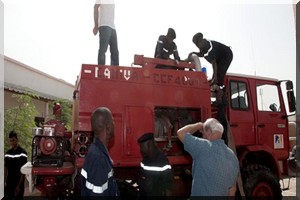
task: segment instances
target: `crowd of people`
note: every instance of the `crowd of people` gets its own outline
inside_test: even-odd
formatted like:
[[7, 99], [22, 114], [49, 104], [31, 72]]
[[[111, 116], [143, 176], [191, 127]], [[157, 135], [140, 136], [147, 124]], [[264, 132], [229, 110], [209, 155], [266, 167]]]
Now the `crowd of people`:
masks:
[[[184, 149], [190, 154], [193, 159], [192, 175], [193, 179], [192, 184], [191, 196], [234, 196], [236, 191], [236, 185], [239, 169], [238, 159], [234, 153], [225, 143], [221, 138], [224, 130], [222, 124], [215, 119], [211, 118], [205, 121], [187, 125], [178, 130], [177, 135], [179, 140], [183, 143]], [[99, 107], [91, 114], [91, 128], [94, 134], [94, 138], [93, 142], [90, 146], [82, 168], [80, 171], [81, 177], [81, 196], [85, 197], [104, 196], [120, 196], [120, 192], [114, 174], [113, 161], [109, 154], [109, 150], [114, 134], [114, 120], [111, 111], [105, 107]], [[139, 192], [138, 196], [142, 199], [153, 196], [168, 196], [172, 195], [174, 175], [170, 164], [166, 155], [158, 147], [153, 133], [150, 132], [142, 134], [137, 140], [140, 147], [141, 161], [141, 170], [138, 183], [139, 187]], [[5, 153], [5, 195], [4, 199], [23, 199], [24, 191], [24, 176], [20, 171], [21, 167], [27, 162], [27, 153], [18, 143], [18, 137], [16, 132], [12, 131], [9, 135], [9, 140], [12, 148]], [[202, 138], [192, 135], [198, 131], [202, 132]], [[223, 173], [225, 169], [226, 173]]]
[[[239, 167], [238, 160], [234, 152], [228, 147], [222, 138], [224, 130], [223, 125], [216, 119], [209, 119], [202, 123], [190, 124], [178, 130], [178, 138], [183, 143], [185, 151], [189, 152], [193, 159], [193, 163], [192, 174], [193, 178], [191, 196], [234, 196], [236, 191], [236, 183], [239, 171]], [[109, 142], [113, 135], [114, 125], [112, 115], [108, 108], [98, 108], [93, 113], [91, 119], [92, 130], [95, 134], [94, 142], [89, 149], [84, 165], [81, 171], [82, 179], [82, 196], [116, 196], [120, 195], [117, 185], [113, 176], [113, 165], [107, 149]], [[173, 177], [172, 168], [165, 154], [157, 147], [153, 133], [144, 133], [137, 141], [140, 147], [140, 152], [142, 157], [141, 166], [141, 172], [139, 184], [139, 196], [143, 199], [149, 196], [168, 196], [172, 194], [173, 186]], [[231, 49], [227, 46], [216, 41], [205, 39], [202, 33], [196, 33], [191, 41], [199, 48], [199, 52], [191, 52], [188, 57], [195, 55], [199, 57], [203, 57], [213, 66], [213, 74], [211, 84], [212, 91], [214, 91], [221, 97], [224, 83], [224, 77], [229, 67], [233, 57]], [[110, 0], [110, 4], [101, 4], [101, 0], [97, 0], [94, 9], [94, 25], [93, 34], [99, 33], [99, 41], [98, 64], [105, 64], [105, 55], [109, 44], [111, 56], [111, 65], [119, 65], [119, 56], [116, 29], [114, 23], [114, 1]], [[176, 43], [174, 41], [176, 38], [176, 33], [173, 28], [169, 28], [166, 35], [159, 35], [155, 49], [154, 58], [169, 59], [171, 55], [177, 64], [182, 61], [179, 55]], [[175, 66], [156, 65], [156, 68], [165, 69], [180, 69]], [[203, 139], [192, 135], [197, 131], [203, 132]], [[223, 173], [225, 167], [227, 173]]]
[[[235, 154], [225, 143], [221, 138], [224, 130], [222, 124], [213, 118], [209, 118], [204, 123], [200, 122], [187, 125], [178, 130], [177, 134], [179, 139], [183, 144], [186, 151], [190, 154], [193, 159], [192, 175], [193, 179], [192, 183], [191, 196], [234, 196], [236, 191], [236, 183], [239, 171], [239, 163]], [[113, 174], [113, 163], [108, 151], [110, 142], [114, 134], [114, 121], [110, 110], [105, 107], [99, 107], [91, 114], [91, 126], [94, 133], [94, 141], [90, 147], [81, 171], [82, 178], [81, 195], [85, 197], [92, 196], [120, 196], [119, 189]], [[140, 147], [140, 152], [142, 157], [141, 164], [141, 171], [139, 181], [139, 197], [143, 199], [153, 196], [168, 196], [172, 195], [173, 185], [173, 175], [172, 168], [166, 156], [157, 146], [153, 133], [144, 133], [138, 138], [137, 142]], [[202, 138], [192, 135], [198, 131], [202, 133]]]
[[[119, 53], [118, 48], [117, 33], [114, 21], [115, 17], [115, 4], [114, 0], [105, 1], [103, 0], [96, 0], [96, 3], [94, 7], [94, 25], [93, 32], [96, 36], [98, 32], [99, 34], [98, 64], [105, 65], [105, 54], [109, 46], [110, 47], [111, 65], [119, 66]], [[213, 70], [213, 74], [211, 83], [213, 91], [220, 92], [219, 96], [222, 96], [222, 90], [220, 90], [224, 84], [224, 77], [230, 65], [233, 58], [233, 54], [231, 48], [219, 42], [204, 38], [202, 33], [198, 32], [193, 36], [192, 41], [199, 49], [199, 52], [191, 52], [188, 57], [194, 54], [200, 57], [204, 57], [212, 66]], [[172, 54], [177, 64], [181, 61], [176, 44], [173, 39], [176, 39], [176, 33], [173, 28], [169, 28], [166, 35], [159, 35], [155, 49], [154, 58], [169, 59]], [[158, 65], [156, 68], [171, 69], [178, 69], [177, 67], [171, 66]]]

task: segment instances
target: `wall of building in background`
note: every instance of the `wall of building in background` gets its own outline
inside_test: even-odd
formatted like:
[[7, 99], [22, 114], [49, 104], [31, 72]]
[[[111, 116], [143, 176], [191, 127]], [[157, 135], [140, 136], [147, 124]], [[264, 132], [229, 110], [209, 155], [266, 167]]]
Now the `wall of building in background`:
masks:
[[51, 114], [52, 110], [49, 111], [49, 104], [54, 100], [58, 99], [62, 99], [69, 100], [71, 103], [74, 89], [74, 85], [71, 84], [65, 81], [51, 76], [45, 73], [35, 69], [11, 58], [4, 56], [4, 109], [16, 106], [18, 104], [12, 96], [14, 94], [32, 94], [37, 97], [33, 100], [38, 112], [38, 117], [46, 119]]

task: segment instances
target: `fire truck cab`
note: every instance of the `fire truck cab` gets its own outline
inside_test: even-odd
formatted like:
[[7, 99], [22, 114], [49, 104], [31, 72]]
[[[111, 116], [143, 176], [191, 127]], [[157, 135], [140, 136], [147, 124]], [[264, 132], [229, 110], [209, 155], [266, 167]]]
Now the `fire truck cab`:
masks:
[[[282, 174], [288, 175], [288, 165], [287, 160], [289, 156], [289, 142], [287, 112], [285, 107], [283, 91], [286, 91], [289, 108], [289, 112], [295, 112], [295, 102], [292, 81], [281, 81], [269, 78], [245, 75], [227, 74], [226, 78], [226, 82], [228, 101], [227, 112], [230, 129], [235, 144], [238, 157], [239, 158], [245, 193], [246, 196], [274, 196], [281, 197], [281, 192], [279, 183], [279, 179]], [[286, 87], [282, 88], [284, 82]]]

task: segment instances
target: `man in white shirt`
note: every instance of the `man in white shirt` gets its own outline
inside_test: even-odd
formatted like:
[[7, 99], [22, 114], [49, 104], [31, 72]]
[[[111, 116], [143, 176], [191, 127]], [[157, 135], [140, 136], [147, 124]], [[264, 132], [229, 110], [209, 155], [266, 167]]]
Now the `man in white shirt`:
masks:
[[94, 23], [95, 25], [93, 30], [94, 36], [95, 34], [96, 36], [99, 31], [99, 36], [100, 42], [98, 54], [98, 64], [105, 65], [105, 54], [109, 45], [110, 46], [111, 60], [111, 65], [119, 65], [119, 53], [118, 48], [117, 35], [115, 26], [114, 22], [115, 14], [115, 4], [114, 0], [96, 0], [96, 2], [94, 6]]

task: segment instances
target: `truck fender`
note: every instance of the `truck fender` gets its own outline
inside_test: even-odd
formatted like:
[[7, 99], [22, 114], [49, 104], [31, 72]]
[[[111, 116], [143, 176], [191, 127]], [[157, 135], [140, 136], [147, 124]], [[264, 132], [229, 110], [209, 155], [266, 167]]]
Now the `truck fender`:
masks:
[[[240, 166], [241, 168], [245, 167], [244, 165], [244, 161], [248, 160], [249, 156], [249, 155], [253, 155], [258, 154], [264, 158], [264, 161], [268, 161], [268, 165], [267, 167], [279, 178], [281, 177], [280, 166], [279, 168], [278, 160], [273, 153], [272, 149], [269, 147], [265, 145], [251, 145], [247, 146], [243, 146], [242, 148], [237, 148], [239, 163], [240, 161]], [[259, 164], [261, 163], [256, 163]]]

